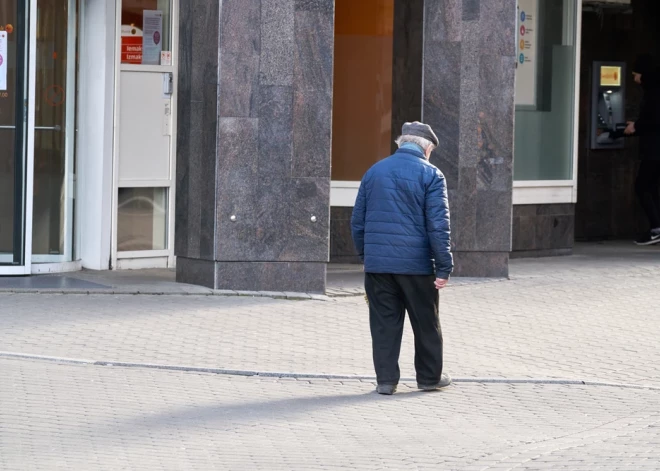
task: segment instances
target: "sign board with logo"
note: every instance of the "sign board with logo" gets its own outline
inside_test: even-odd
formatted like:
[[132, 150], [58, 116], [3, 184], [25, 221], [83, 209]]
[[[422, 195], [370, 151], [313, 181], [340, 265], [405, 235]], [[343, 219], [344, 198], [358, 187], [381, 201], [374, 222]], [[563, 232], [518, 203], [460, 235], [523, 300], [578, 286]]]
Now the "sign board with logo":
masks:
[[517, 64], [516, 73], [516, 80], [515, 101], [516, 105], [531, 106], [537, 106], [537, 87], [538, 65], [537, 55], [538, 49], [538, 0], [518, 0], [518, 9], [516, 55]]
[[159, 10], [144, 10], [143, 15], [143, 27], [142, 60], [142, 64], [147, 65], [160, 65], [161, 56], [163, 41], [163, 13]]
[[7, 32], [3, 30], [0, 34], [0, 91], [7, 91], [7, 77], [8, 69], [7, 54], [8, 50], [7, 43]]

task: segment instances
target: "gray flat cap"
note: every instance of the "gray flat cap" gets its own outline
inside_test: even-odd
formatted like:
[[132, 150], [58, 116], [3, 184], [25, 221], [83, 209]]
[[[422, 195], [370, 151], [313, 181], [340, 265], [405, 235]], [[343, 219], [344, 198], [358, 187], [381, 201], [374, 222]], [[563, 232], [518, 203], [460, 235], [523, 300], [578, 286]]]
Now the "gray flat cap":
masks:
[[402, 135], [409, 135], [423, 138], [433, 143], [436, 147], [439, 146], [439, 141], [436, 135], [430, 126], [426, 124], [417, 121], [415, 122], [406, 122], [403, 126], [402, 131]]

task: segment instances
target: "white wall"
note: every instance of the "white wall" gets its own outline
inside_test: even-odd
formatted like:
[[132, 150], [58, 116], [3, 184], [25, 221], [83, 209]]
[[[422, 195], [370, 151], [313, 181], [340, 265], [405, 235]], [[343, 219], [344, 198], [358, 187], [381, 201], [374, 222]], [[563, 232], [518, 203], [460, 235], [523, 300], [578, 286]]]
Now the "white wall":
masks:
[[78, 111], [77, 178], [77, 257], [81, 260], [84, 268], [102, 270], [109, 268], [111, 257], [112, 211], [114, 98], [115, 82], [116, 7], [114, 0], [83, 0], [80, 15], [81, 30]]

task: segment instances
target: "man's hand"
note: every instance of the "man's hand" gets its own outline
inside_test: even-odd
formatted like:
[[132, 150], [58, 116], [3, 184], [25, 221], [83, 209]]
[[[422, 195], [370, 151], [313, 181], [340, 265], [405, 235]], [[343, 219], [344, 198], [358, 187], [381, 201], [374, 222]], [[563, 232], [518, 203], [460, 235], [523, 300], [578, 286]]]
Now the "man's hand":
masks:
[[631, 135], [635, 134], [636, 130], [635, 126], [635, 122], [631, 122], [628, 122], [626, 129], [624, 130], [624, 134], [627, 135]]
[[435, 288], [438, 290], [440, 290], [446, 287], [448, 283], [448, 280], [439, 278], [436, 278], [435, 283]]

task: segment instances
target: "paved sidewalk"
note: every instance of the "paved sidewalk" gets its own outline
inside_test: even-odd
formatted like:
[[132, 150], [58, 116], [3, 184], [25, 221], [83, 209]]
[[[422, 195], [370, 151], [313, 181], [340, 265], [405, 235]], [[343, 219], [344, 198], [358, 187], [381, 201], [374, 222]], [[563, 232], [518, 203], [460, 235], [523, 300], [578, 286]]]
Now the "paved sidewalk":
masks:
[[[115, 362], [129, 362], [262, 371], [372, 375], [367, 306], [362, 297], [337, 298], [332, 302], [294, 301], [245, 297], [171, 296], [81, 296], [6, 294], [0, 296], [1, 351]], [[660, 336], [658, 297], [660, 290], [660, 251], [645, 251], [646, 257], [631, 264], [628, 259], [602, 253], [593, 261], [587, 254], [572, 258], [515, 262], [511, 281], [471, 284], [447, 289], [441, 293], [442, 322], [446, 345], [446, 369], [456, 376], [502, 378], [559, 378], [660, 385], [660, 350], [656, 341]], [[406, 329], [401, 364], [404, 376], [413, 376], [412, 333]]]
[[[405, 382], [399, 395], [385, 399], [374, 394], [370, 380], [298, 380], [143, 369], [139, 364], [305, 374], [372, 376], [367, 308], [361, 296], [340, 297], [327, 301], [297, 301], [256, 297], [13, 294], [0, 294], [0, 352], [105, 362], [137, 363], [137, 367], [81, 366], [25, 358], [11, 359], [0, 353], [0, 470], [67, 469], [395, 469], [660, 469], [660, 366], [658, 294], [660, 290], [660, 249], [638, 249], [619, 244], [580, 247], [575, 257], [513, 261], [511, 281], [460, 282], [441, 293], [447, 371], [464, 381], [439, 394], [418, 394]], [[403, 376], [413, 377], [412, 333], [406, 329], [401, 362]], [[565, 380], [616, 383], [623, 387], [547, 383]], [[356, 287], [347, 275], [343, 288]]]
[[374, 395], [372, 384], [358, 382], [290, 381], [109, 368], [65, 366], [54, 369], [45, 364], [0, 360], [4, 378], [0, 385], [0, 470], [110, 470], [127, 469], [172, 470], [411, 470], [560, 469], [583, 470], [605, 469], [656, 470], [660, 462], [660, 394], [613, 388], [573, 387], [545, 385], [466, 385], [438, 393], [420, 393], [405, 386], [393, 398]]

